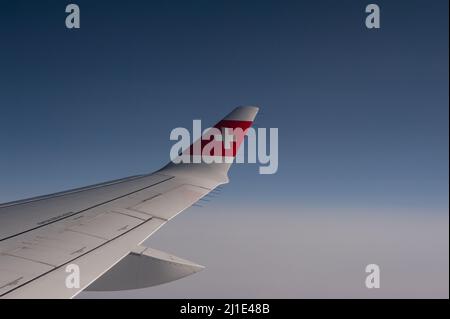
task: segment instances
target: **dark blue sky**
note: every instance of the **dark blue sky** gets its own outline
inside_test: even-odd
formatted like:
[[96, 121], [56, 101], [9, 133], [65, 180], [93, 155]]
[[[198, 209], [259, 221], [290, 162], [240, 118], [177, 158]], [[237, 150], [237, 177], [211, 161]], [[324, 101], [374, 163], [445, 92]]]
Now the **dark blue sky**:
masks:
[[367, 30], [364, 25], [366, 1], [179, 1], [73, 1], [81, 7], [81, 30], [67, 30], [64, 26], [66, 1], [0, 1], [0, 202], [55, 191], [158, 169], [169, 160], [170, 130], [178, 126], [190, 127], [192, 119], [200, 119], [211, 125], [237, 105], [258, 105], [262, 108], [255, 124], [260, 127], [279, 127], [279, 172], [272, 176], [260, 176], [255, 165], [234, 166], [231, 173], [233, 185], [227, 188], [228, 199], [280, 203], [289, 202], [300, 207], [384, 208], [402, 211], [448, 212], [448, 1], [375, 1], [381, 8], [381, 30]]

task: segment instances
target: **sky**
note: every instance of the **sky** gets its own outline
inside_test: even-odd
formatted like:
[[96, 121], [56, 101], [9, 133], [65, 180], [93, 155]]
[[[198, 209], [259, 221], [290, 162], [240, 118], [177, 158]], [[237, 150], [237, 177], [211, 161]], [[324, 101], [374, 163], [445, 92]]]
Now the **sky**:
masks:
[[[261, 108], [254, 126], [279, 129], [279, 169], [275, 175], [258, 175], [258, 164], [234, 165], [230, 172], [230, 183], [211, 206], [185, 212], [150, 239], [148, 244], [205, 265], [207, 269], [191, 277], [143, 291], [127, 293], [127, 297], [253, 296], [302, 298], [306, 297], [448, 297], [449, 132], [448, 127], [448, 1], [375, 1], [381, 7], [381, 29], [369, 31], [364, 25], [366, 1], [287, 1], [163, 0], [159, 1], [75, 1], [81, 8], [81, 29], [65, 29], [65, 1], [0, 1], [0, 203], [157, 170], [169, 161], [170, 131], [176, 127], [191, 127], [193, 118], [211, 126], [237, 105], [257, 105]], [[378, 263], [387, 281], [373, 296], [362, 286], [365, 264]], [[248, 278], [234, 282], [230, 278]]]

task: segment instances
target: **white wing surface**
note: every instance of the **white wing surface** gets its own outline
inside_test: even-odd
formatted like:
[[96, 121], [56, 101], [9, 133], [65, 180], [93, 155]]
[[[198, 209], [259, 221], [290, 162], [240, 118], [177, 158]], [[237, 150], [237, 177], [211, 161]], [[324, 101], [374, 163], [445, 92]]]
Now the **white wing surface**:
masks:
[[[72, 298], [84, 289], [98, 291], [144, 288], [177, 279], [199, 271], [204, 267], [191, 262], [141, 245], [146, 239], [169, 220], [196, 202], [218, 186], [228, 182], [227, 173], [231, 163], [176, 164], [171, 163], [155, 173], [132, 177], [50, 195], [0, 205], [0, 298]], [[259, 108], [255, 107], [238, 107], [215, 126], [223, 132], [229, 128], [241, 128], [245, 131], [250, 127]], [[221, 156], [234, 158], [244, 136], [235, 136], [230, 149], [225, 149]], [[192, 157], [198, 155], [192, 146], [183, 153]], [[200, 152], [204, 146], [201, 141]]]

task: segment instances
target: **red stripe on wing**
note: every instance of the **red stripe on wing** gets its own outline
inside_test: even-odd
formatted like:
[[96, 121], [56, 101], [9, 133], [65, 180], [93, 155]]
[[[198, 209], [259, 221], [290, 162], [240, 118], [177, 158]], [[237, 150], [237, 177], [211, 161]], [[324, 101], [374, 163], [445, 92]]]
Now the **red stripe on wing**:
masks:
[[[250, 128], [253, 122], [251, 121], [226, 120], [222, 120], [213, 127], [222, 131], [221, 140], [216, 140], [214, 137], [206, 138], [204, 134], [201, 139], [192, 144], [185, 154], [192, 155], [220, 156], [225, 157], [235, 157], [239, 148], [243, 141], [248, 129]], [[203, 150], [207, 144], [209, 149], [210, 150]], [[225, 145], [226, 138], [230, 142]], [[201, 142], [201, 147], [197, 146]], [[224, 136], [228, 134], [228, 138]], [[235, 130], [240, 129], [242, 130]]]

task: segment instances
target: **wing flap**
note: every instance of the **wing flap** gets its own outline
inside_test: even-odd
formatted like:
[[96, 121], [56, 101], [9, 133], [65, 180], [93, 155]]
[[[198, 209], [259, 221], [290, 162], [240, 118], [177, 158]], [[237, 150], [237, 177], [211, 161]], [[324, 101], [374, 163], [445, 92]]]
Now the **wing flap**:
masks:
[[203, 269], [204, 267], [190, 261], [151, 248], [143, 247], [138, 247], [119, 262], [107, 272], [86, 288], [86, 291], [112, 291], [136, 289], [145, 288], [173, 281], [195, 273]]

